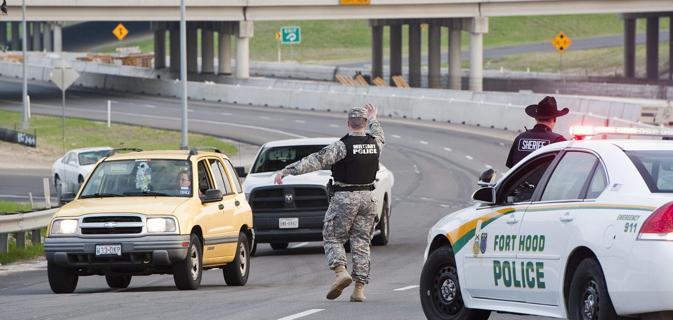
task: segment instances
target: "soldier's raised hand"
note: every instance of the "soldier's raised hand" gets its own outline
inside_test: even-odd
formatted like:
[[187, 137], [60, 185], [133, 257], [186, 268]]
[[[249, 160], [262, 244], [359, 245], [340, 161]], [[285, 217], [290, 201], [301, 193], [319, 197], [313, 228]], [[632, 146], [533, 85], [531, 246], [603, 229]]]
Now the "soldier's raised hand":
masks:
[[364, 108], [366, 109], [368, 116], [368, 120], [370, 121], [376, 119], [377, 113], [378, 112], [377, 107], [371, 104], [365, 104]]
[[282, 171], [277, 171], [275, 176], [274, 183], [279, 185], [283, 184], [282, 177], [283, 179], [283, 176]]

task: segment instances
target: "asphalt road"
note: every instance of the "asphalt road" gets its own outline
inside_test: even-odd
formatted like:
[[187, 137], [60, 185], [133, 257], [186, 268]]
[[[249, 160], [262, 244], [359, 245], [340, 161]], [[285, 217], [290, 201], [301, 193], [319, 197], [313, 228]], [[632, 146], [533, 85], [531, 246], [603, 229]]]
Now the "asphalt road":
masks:
[[[350, 291], [336, 301], [328, 301], [323, 297], [334, 275], [327, 268], [320, 242], [291, 244], [288, 250], [273, 251], [268, 245], [260, 245], [257, 256], [252, 259], [250, 280], [245, 287], [227, 287], [219, 270], [205, 271], [201, 289], [189, 292], [175, 290], [171, 275], [160, 275], [134, 278], [129, 289], [109, 290], [103, 277], [82, 277], [74, 294], [57, 295], [50, 292], [45, 270], [22, 272], [0, 277], [0, 319], [155, 319], [168, 317], [176, 319], [276, 319], [301, 314], [310, 314], [300, 319], [423, 319], [417, 286], [423, 262], [423, 254], [428, 229], [441, 217], [468, 204], [471, 192], [476, 188], [476, 176], [489, 165], [502, 170], [508, 145], [491, 130], [481, 130], [482, 135], [460, 131], [462, 127], [430, 122], [381, 120], [388, 140], [381, 159], [395, 175], [391, 224], [391, 241], [386, 247], [372, 247], [372, 281], [366, 288], [367, 302], [356, 304], [347, 301]], [[344, 115], [340, 114], [196, 102], [190, 102], [190, 130], [257, 144], [276, 139], [300, 137], [339, 136], [344, 133]], [[179, 129], [179, 101], [175, 99], [86, 91], [74, 91], [69, 94], [67, 115], [95, 119], [105, 119], [105, 100], [110, 99], [117, 101], [113, 108], [113, 121], [170, 129]], [[30, 86], [33, 113], [57, 115], [61, 113], [59, 92], [48, 85]], [[17, 81], [0, 80], [0, 110], [20, 110], [20, 85]], [[491, 319], [517, 319], [521, 317], [496, 314]]]

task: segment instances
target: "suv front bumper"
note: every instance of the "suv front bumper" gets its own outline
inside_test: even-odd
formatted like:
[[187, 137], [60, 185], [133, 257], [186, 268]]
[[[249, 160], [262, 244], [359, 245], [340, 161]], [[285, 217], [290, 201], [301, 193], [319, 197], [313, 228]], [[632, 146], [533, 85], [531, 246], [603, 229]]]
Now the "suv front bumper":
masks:
[[[47, 261], [61, 266], [75, 268], [91, 268], [95, 269], [113, 267], [168, 266], [178, 261], [182, 261], [186, 258], [190, 239], [190, 235], [154, 235], [150, 236], [93, 238], [83, 237], [49, 237], [45, 239], [44, 248]], [[121, 256], [108, 256], [100, 257], [96, 256], [96, 245], [121, 245]]]

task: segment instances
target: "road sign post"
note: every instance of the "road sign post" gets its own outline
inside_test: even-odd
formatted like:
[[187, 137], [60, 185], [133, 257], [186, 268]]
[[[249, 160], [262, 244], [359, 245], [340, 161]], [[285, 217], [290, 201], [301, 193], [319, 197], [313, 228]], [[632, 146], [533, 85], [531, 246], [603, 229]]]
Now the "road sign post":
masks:
[[50, 75], [50, 79], [62, 92], [62, 142], [63, 152], [65, 152], [65, 106], [66, 108], [65, 98], [66, 90], [78, 79], [79, 75], [72, 67], [66, 64], [65, 61], [61, 61], [52, 71]]

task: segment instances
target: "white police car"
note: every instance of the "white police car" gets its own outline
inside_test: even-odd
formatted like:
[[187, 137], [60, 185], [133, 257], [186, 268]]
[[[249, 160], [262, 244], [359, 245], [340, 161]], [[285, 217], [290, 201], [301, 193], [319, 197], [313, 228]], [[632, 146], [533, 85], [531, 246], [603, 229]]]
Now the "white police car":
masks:
[[[618, 315], [657, 319], [673, 319], [673, 141], [651, 140], [586, 140], [557, 143], [542, 148], [528, 156], [509, 171], [496, 183], [477, 190], [472, 198], [480, 203], [446, 216], [429, 231], [425, 262], [420, 281], [420, 295], [424, 312], [429, 319], [487, 319], [491, 311], [506, 312], [578, 319], [617, 319]], [[615, 130], [592, 130], [599, 133], [620, 133]]]

